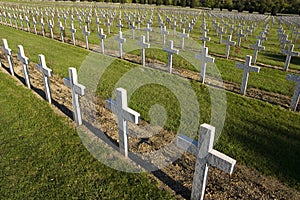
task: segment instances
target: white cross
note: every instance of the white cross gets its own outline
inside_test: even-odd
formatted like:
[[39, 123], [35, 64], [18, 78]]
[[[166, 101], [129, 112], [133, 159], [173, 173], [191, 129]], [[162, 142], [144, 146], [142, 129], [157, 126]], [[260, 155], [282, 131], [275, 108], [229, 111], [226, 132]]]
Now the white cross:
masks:
[[14, 76], [14, 72], [12, 58], [12, 50], [9, 48], [7, 40], [3, 38], [2, 41], [3, 45], [2, 49], [6, 55], [7, 59], [8, 59], [8, 63], [11, 75]]
[[228, 36], [227, 40], [224, 41], [223, 39], [222, 43], [225, 44], [226, 44], [226, 50], [225, 57], [228, 59], [230, 51], [230, 46], [233, 46], [237, 43], [233, 41], [231, 41], [232, 35], [228, 35]]
[[293, 111], [296, 111], [297, 106], [299, 102], [300, 96], [300, 76], [297, 76], [293, 74], [288, 74], [286, 77], [287, 80], [291, 81], [296, 82], [296, 85], [294, 93], [292, 99], [290, 107]]
[[146, 42], [149, 42], [149, 34], [151, 30], [152, 32], [152, 28], [151, 28], [149, 23], [147, 23], [147, 27], [145, 28], [146, 34]]
[[32, 20], [34, 28], [35, 35], [36, 34], [37, 34], [36, 21], [34, 17], [32, 17], [33, 19]]
[[192, 187], [191, 200], [204, 200], [205, 191], [208, 175], [209, 167], [213, 166], [227, 173], [232, 174], [236, 161], [232, 158], [220, 152], [213, 149], [213, 146], [215, 134], [215, 127], [208, 124], [202, 124], [200, 127], [198, 142], [182, 134], [178, 135], [177, 140], [177, 146], [185, 151], [186, 151], [195, 156], [196, 156], [196, 161], [193, 182]]
[[52, 98], [51, 97], [51, 93], [49, 79], [50, 78], [47, 78], [52, 76], [52, 71], [51, 69], [47, 67], [44, 54], [43, 56], [41, 53], [39, 56], [40, 63], [38, 64], [37, 65], [37, 69], [42, 73], [44, 85], [44, 89], [46, 98], [51, 105]]
[[71, 89], [72, 97], [73, 112], [74, 120], [78, 126], [82, 124], [82, 118], [80, 108], [79, 99], [79, 95], [83, 96], [84, 94], [85, 96], [85, 86], [82, 85], [78, 83], [78, 81], [77, 72], [75, 68], [69, 68], [69, 78], [64, 78], [64, 84]]
[[100, 27], [100, 31], [98, 35], [99, 39], [100, 37], [101, 44], [100, 42], [101, 50], [102, 54], [104, 54], [104, 39], [106, 39], [106, 35], [103, 33], [103, 29], [101, 28]]
[[132, 22], [131, 26], [130, 27], [132, 30], [132, 38], [134, 41], [135, 37], [135, 28], [136, 30], [135, 22]]
[[51, 18], [49, 21], [48, 27], [49, 25], [50, 31], [50, 33], [52, 40], [54, 36], [53, 35], [53, 24]]
[[127, 42], [126, 41], [126, 39], [122, 37], [122, 31], [119, 31], [119, 33], [117, 37], [116, 38], [116, 39], [119, 43], [119, 55], [121, 59], [123, 56], [123, 43]]
[[173, 41], [171, 40], [169, 41], [169, 45], [166, 49], [164, 46], [163, 51], [168, 52], [168, 72], [171, 73], [172, 73], [172, 55], [175, 54], [179, 54], [179, 50], [173, 48]]
[[141, 53], [142, 61], [142, 65], [145, 66], [145, 50], [146, 48], [150, 48], [150, 44], [145, 42], [145, 36], [142, 35], [141, 37], [141, 41], [140, 42], [136, 42], [138, 43], [136, 44], [142, 48]]
[[120, 32], [124, 26], [123, 27], [122, 22], [120, 18], [117, 25], [117, 26], [119, 29]]
[[42, 29], [42, 35], [45, 36], [44, 24], [43, 17], [42, 19], [41, 17], [40, 22]]
[[254, 54], [252, 64], [255, 64], [257, 59], [258, 51], [261, 50], [265, 50], [265, 47], [261, 45], [261, 43], [259, 39], [257, 39], [256, 44], [253, 45], [253, 44], [249, 46], [251, 49], [254, 49]]
[[73, 23], [72, 21], [70, 29], [72, 36], [73, 45], [77, 45], [76, 44], [75, 34], [77, 30], [75, 28]]
[[178, 36], [181, 37], [181, 49], [184, 49], [184, 40], [185, 38], [189, 38], [189, 34], [187, 33], [185, 33], [185, 29], [183, 27], [181, 34], [180, 32]]
[[162, 41], [163, 45], [165, 45], [165, 41], [166, 35], [170, 34], [168, 33], [170, 32], [166, 30], [166, 26], [163, 26], [161, 31], [162, 35]]
[[220, 27], [218, 31], [219, 35], [220, 33], [220, 37], [219, 40], [221, 44], [222, 42], [223, 33], [224, 35], [226, 32], [223, 27]]
[[140, 119], [140, 114], [137, 112], [129, 108], [127, 102], [127, 92], [125, 89], [121, 88], [117, 88], [116, 91], [116, 100], [114, 100], [110, 99], [106, 100], [106, 108], [107, 108], [117, 115], [118, 132], [119, 136], [119, 149], [122, 154], [126, 157], [128, 157], [128, 122], [132, 122], [136, 124], [138, 124]]
[[30, 83], [30, 81], [28, 69], [27, 65], [29, 64], [29, 58], [25, 56], [24, 49], [22, 45], [18, 45], [18, 54], [17, 56], [18, 60], [22, 62], [22, 64], [24, 75], [25, 82], [27, 86], [30, 89], [31, 88]]
[[251, 66], [251, 61], [252, 57], [248, 55], [246, 57], [246, 61], [243, 65], [243, 63], [236, 63], [236, 68], [243, 69], [244, 71], [242, 82], [241, 89], [241, 94], [245, 95], [246, 93], [247, 86], [249, 74], [249, 72], [254, 72], [259, 73], [260, 69], [260, 67], [255, 66]]
[[238, 46], [241, 46], [241, 41], [242, 37], [245, 37], [245, 33], [244, 35], [242, 29], [240, 29], [237, 35], [238, 37]]
[[64, 25], [63, 27], [62, 22], [59, 22], [59, 23], [60, 37], [62, 42], [64, 42]]
[[106, 23], [108, 34], [110, 34], [110, 29], [111, 23], [109, 19], [108, 18]]
[[205, 80], [206, 71], [206, 68], [207, 62], [212, 62], [213, 64], [215, 59], [212, 57], [208, 56], [208, 49], [207, 47], [203, 47], [202, 49], [202, 53], [200, 54], [196, 54], [195, 57], [196, 58], [201, 60], [201, 65], [200, 76], [200, 80], [203, 84]]
[[281, 49], [281, 54], [282, 52], [285, 56], [286, 54], [286, 59], [285, 63], [284, 70], [287, 71], [290, 64], [290, 63], [292, 56], [299, 56], [299, 52], [295, 52], [293, 51], [294, 49], [294, 44], [290, 44], [290, 46], [288, 50], [284, 49]]
[[207, 37], [207, 33], [205, 30], [202, 35], [203, 36], [199, 36], [199, 38], [202, 42], [202, 46], [205, 47], [206, 45], [206, 41], [210, 41], [211, 38], [209, 37]]
[[88, 36], [90, 35], [90, 30], [89, 32], [87, 26], [84, 26], [84, 29], [83, 34], [85, 35], [86, 45], [86, 49], [90, 49], [89, 48]]
[[262, 45], [264, 40], [267, 40], [267, 38], [264, 32], [261, 32], [259, 36], [255, 37], [260, 40], [261, 43], [260, 44]]

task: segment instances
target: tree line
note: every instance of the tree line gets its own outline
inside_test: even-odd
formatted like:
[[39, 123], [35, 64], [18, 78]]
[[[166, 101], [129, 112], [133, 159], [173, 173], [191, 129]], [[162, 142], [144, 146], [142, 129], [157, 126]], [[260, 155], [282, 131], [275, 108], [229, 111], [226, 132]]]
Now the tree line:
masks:
[[161, 5], [171, 5], [178, 6], [195, 8], [200, 7], [206, 7], [212, 9], [218, 8], [222, 10], [226, 9], [230, 11], [234, 10], [238, 10], [239, 12], [246, 11], [251, 12], [249, 13], [257, 12], [261, 14], [270, 13], [273, 15], [280, 13], [293, 14], [300, 14], [300, 0], [80, 0], [83, 1], [110, 2], [111, 3], [136, 3], [140, 4]]

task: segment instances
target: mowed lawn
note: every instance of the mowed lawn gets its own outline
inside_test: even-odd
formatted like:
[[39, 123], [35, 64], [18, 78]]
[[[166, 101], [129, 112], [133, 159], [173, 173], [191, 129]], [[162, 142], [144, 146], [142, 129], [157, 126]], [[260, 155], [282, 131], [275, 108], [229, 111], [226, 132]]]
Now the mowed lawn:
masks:
[[133, 174], [117, 171], [106, 166], [94, 158], [90, 154], [82, 144], [80, 139], [75, 129], [66, 118], [58, 116], [46, 102], [38, 98], [29, 90], [22, 86], [8, 75], [0, 71], [0, 160], [0, 193], [1, 199], [26, 199], [30, 198], [39, 199], [97, 199], [168, 199], [172, 198], [168, 193], [157, 188], [157, 183], [151, 180], [144, 174]]
[[[227, 109], [225, 125], [220, 138], [216, 146], [217, 149], [234, 158], [240, 163], [247, 165], [249, 167], [257, 169], [264, 174], [271, 175], [291, 186], [299, 190], [300, 188], [300, 160], [296, 158], [300, 155], [300, 117], [299, 113], [286, 110], [278, 106], [271, 105], [268, 103], [252, 99], [228, 92], [226, 92], [227, 98]], [[0, 38], [6, 37], [12, 49], [16, 51], [16, 44], [23, 44], [26, 52], [29, 55], [33, 62], [37, 62], [37, 55], [41, 53], [45, 54], [47, 62], [54, 72], [61, 76], [66, 76], [68, 67], [73, 66], [78, 68], [88, 53], [89, 52], [84, 49], [61, 43], [50, 39], [19, 31], [6, 27], [0, 25]], [[125, 61], [117, 60], [109, 66], [101, 78], [98, 90], [100, 96], [105, 99], [110, 97], [118, 80], [127, 72], [133, 68], [139, 66]], [[190, 81], [199, 101], [201, 116], [200, 123], [210, 123], [210, 100], [208, 87], [196, 81]], [[152, 97], [156, 95], [163, 95], [164, 93], [155, 94], [155, 89], [151, 86], [143, 88], [148, 91], [138, 91], [129, 102], [129, 105], [140, 113], [148, 113], [144, 110], [157, 102], [149, 102], [147, 98], [139, 94], [145, 93]], [[172, 131], [176, 131], [176, 122], [178, 115], [168, 121], [165, 128]], [[165, 98], [168, 105], [176, 105], [176, 99], [173, 101], [168, 98], [169, 93], [166, 92], [164, 96], [160, 96], [159, 101]], [[80, 153], [66, 147], [65, 152], [71, 151], [70, 156], [76, 157], [75, 153]], [[59, 164], [57, 171], [59, 175], [64, 176]], [[142, 114], [142, 118], [147, 120], [147, 116]], [[46, 129], [48, 134], [52, 133], [50, 129]], [[26, 41], [19, 38], [26, 36]], [[24, 171], [32, 173], [30, 170], [21, 169]], [[31, 120], [30, 126], [36, 120]], [[21, 105], [27, 105], [23, 101]], [[81, 146], [78, 138], [78, 146]], [[79, 136], [73, 135], [74, 139]], [[14, 157], [19, 157], [17, 153]], [[19, 119], [24, 120], [23, 116]], [[96, 62], [100, 66], [100, 62]], [[43, 143], [42, 139], [39, 143]]]

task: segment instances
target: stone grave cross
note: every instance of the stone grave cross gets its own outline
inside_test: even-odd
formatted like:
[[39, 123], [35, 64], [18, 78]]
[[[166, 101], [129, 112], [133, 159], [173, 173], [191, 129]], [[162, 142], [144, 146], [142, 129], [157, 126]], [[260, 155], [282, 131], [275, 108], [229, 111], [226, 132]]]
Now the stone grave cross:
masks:
[[261, 43], [259, 39], [257, 39], [256, 44], [253, 44], [249, 46], [251, 49], [254, 49], [254, 54], [252, 62], [252, 64], [255, 64], [257, 59], [258, 51], [261, 50], [265, 50], [265, 47], [261, 45]]
[[146, 42], [149, 42], [149, 35], [152, 30], [152, 28], [151, 28], [149, 23], [147, 23], [147, 27], [145, 28], [146, 34]]
[[168, 54], [168, 72], [171, 73], [172, 73], [172, 55], [175, 54], [179, 54], [179, 50], [173, 48], [173, 41], [171, 40], [170, 39], [168, 47], [165, 48], [164, 46], [163, 51], [167, 52]]
[[90, 31], [88, 31], [88, 28], [85, 24], [83, 32], [84, 36], [85, 34], [86, 45], [86, 49], [90, 50], [89, 49], [89, 45], [88, 36], [90, 35]]
[[123, 43], [127, 42], [126, 41], [126, 40], [127, 39], [123, 38], [122, 33], [122, 31], [119, 31], [119, 33], [117, 37], [116, 38], [116, 39], [119, 43], [119, 57], [122, 58], [123, 56]]
[[203, 200], [204, 198], [208, 175], [209, 167], [213, 166], [227, 173], [232, 174], [236, 161], [230, 157], [220, 152], [213, 149], [213, 146], [215, 134], [215, 127], [208, 124], [202, 124], [200, 127], [198, 142], [184, 135], [180, 134], [177, 138], [177, 146], [185, 151], [196, 156], [196, 161], [193, 182], [192, 187], [191, 200]]
[[286, 77], [287, 80], [291, 81], [296, 82], [296, 86], [292, 99], [290, 107], [293, 111], [296, 111], [297, 106], [299, 102], [300, 96], [300, 76], [297, 76], [293, 74], [288, 74]]
[[9, 48], [7, 40], [3, 38], [2, 41], [3, 45], [2, 49], [4, 52], [8, 60], [8, 63], [11, 75], [14, 76], [14, 72], [12, 58], [12, 50]]
[[247, 94], [246, 93], [247, 86], [249, 74], [249, 72], [254, 72], [259, 73], [260, 69], [260, 67], [255, 66], [251, 66], [251, 64], [252, 56], [247, 55], [246, 57], [246, 61], [243, 65], [243, 63], [236, 63], [236, 68], [243, 69], [244, 71], [242, 82], [241, 89], [240, 93], [243, 95]]
[[71, 22], [71, 25], [70, 30], [72, 35], [72, 39], [73, 45], [77, 45], [76, 44], [75, 34], [77, 30], [75, 28], [73, 22]]
[[230, 52], [230, 46], [233, 46], [237, 43], [233, 41], [231, 41], [232, 35], [228, 35], [228, 36], [227, 40], [223, 40], [222, 43], [225, 44], [226, 44], [226, 50], [225, 57], [228, 59]]
[[162, 37], [162, 41], [163, 45], [165, 45], [165, 41], [166, 35], [170, 34], [168, 33], [170, 32], [166, 30], [166, 26], [163, 26], [161, 30]]
[[23, 69], [25, 82], [27, 86], [30, 90], [31, 86], [30, 85], [30, 80], [29, 76], [28, 67], [27, 67], [29, 63], [29, 58], [25, 56], [24, 49], [22, 45], [18, 45], [18, 53], [17, 57], [19, 61], [21, 61]]
[[65, 85], [71, 89], [72, 97], [73, 112], [74, 120], [78, 126], [82, 124], [82, 119], [79, 101], [79, 95], [83, 96], [84, 94], [85, 96], [85, 86], [82, 85], [78, 83], [78, 80], [77, 73], [76, 69], [71, 67], [70, 69], [69, 67], [69, 78], [64, 78], [63, 80]]
[[37, 69], [42, 73], [44, 85], [44, 89], [46, 98], [51, 105], [52, 98], [51, 97], [51, 93], [49, 79], [52, 75], [52, 70], [46, 66], [45, 56], [41, 54], [40, 53], [39, 58], [40, 63], [38, 64], [37, 65]]
[[290, 46], [288, 50], [284, 49], [281, 50], [281, 54], [282, 52], [285, 56], [286, 54], [286, 59], [284, 67], [284, 70], [287, 71], [290, 64], [290, 63], [292, 56], [299, 56], [299, 52], [295, 52], [293, 51], [294, 49], [294, 44], [290, 44]]
[[183, 27], [181, 34], [180, 32], [178, 36], [181, 37], [181, 49], [184, 49], [184, 42], [185, 38], [188, 38], [189, 36], [189, 34], [187, 33], [185, 33], [185, 29]]
[[100, 28], [98, 36], [99, 37], [101, 42], [100, 43], [101, 51], [103, 55], [105, 51], [104, 50], [104, 39], [106, 39], [106, 35], [104, 33], [102, 28]]
[[196, 54], [195, 57], [196, 58], [201, 60], [200, 78], [200, 80], [203, 84], [205, 80], [206, 71], [206, 68], [207, 62], [211, 62], [214, 63], [214, 58], [209, 56], [208, 53], [208, 49], [207, 47], [203, 47], [202, 49], [202, 53], [200, 54]]
[[138, 44], [137, 45], [141, 47], [142, 51], [141, 49], [141, 54], [142, 60], [141, 58], [142, 63], [141, 61], [142, 66], [145, 66], [145, 50], [146, 48], [150, 48], [150, 44], [145, 42], [145, 36], [142, 35], [141, 37], [141, 41], [136, 43]]
[[126, 157], [128, 157], [128, 122], [132, 122], [136, 124], [138, 124], [140, 119], [140, 114], [137, 112], [129, 108], [127, 102], [127, 92], [125, 89], [121, 88], [117, 88], [116, 91], [116, 100], [114, 100], [110, 99], [106, 100], [106, 108], [107, 108], [117, 115], [118, 132], [119, 136], [119, 149], [122, 154]]

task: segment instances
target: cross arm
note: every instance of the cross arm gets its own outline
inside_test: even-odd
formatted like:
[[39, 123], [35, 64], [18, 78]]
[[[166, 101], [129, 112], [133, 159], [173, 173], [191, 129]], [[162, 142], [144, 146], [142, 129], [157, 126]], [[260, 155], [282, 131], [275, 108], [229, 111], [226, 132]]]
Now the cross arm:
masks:
[[236, 163], [236, 160], [216, 150], [213, 149], [209, 151], [208, 160], [209, 160], [209, 164], [227, 173], [232, 174], [234, 167]]
[[140, 114], [132, 109], [131, 108], [127, 108], [123, 110], [123, 114], [125, 119], [136, 124], [138, 124], [140, 120]]
[[259, 73], [260, 71], [260, 67], [255, 66], [251, 66], [249, 70], [251, 72], [255, 72]]
[[116, 101], [110, 98], [106, 100], [106, 108], [110, 110], [114, 113], [118, 112], [117, 111], [116, 106]]
[[300, 83], [300, 76], [297, 76], [293, 74], [287, 74], [286, 76], [286, 80], [292, 81], [295, 82]]
[[177, 147], [181, 148], [183, 150], [188, 152], [193, 155], [197, 155], [198, 149], [197, 145], [198, 147], [197, 141], [190, 138], [185, 135], [181, 134], [180, 133], [177, 137]]

